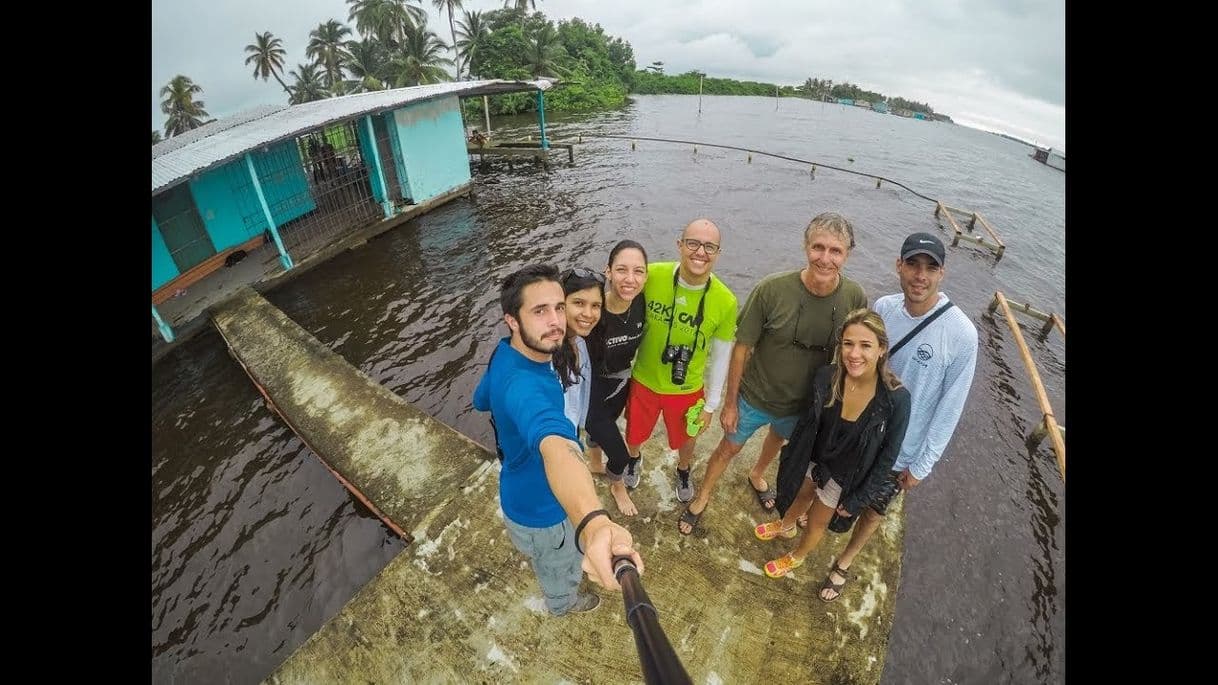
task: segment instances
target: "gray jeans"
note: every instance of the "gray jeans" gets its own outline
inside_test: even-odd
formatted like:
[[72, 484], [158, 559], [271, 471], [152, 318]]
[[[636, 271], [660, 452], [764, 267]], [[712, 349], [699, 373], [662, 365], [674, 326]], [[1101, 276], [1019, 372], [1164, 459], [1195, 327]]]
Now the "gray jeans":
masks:
[[542, 528], [525, 527], [514, 522], [504, 516], [504, 523], [515, 547], [529, 557], [545, 598], [548, 609], [555, 615], [563, 615], [577, 600], [577, 590], [583, 575], [581, 566], [583, 555], [575, 548], [574, 529], [566, 519], [553, 526]]

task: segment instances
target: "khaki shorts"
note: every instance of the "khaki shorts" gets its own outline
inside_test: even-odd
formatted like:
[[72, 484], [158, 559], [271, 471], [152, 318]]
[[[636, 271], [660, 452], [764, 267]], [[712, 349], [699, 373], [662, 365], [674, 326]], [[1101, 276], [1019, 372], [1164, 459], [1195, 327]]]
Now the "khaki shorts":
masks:
[[[817, 498], [827, 507], [831, 509], [836, 509], [842, 493], [842, 487], [831, 477], [824, 487], [816, 486], [816, 492]], [[812, 480], [812, 472], [817, 463], [813, 462], [809, 464], [806, 476], [809, 480]]]

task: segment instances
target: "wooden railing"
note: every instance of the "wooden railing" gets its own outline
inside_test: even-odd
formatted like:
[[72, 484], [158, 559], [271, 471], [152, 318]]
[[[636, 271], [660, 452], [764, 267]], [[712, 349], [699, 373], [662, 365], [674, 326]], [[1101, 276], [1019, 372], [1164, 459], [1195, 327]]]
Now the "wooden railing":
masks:
[[[945, 216], [953, 228], [954, 236], [951, 246], [957, 246], [960, 240], [976, 243], [994, 252], [997, 260], [1001, 259], [1005, 250], [1005, 245], [986, 219], [978, 213], [948, 206], [941, 202], [936, 202], [935, 217]], [[979, 220], [993, 242], [971, 234]], [[963, 231], [953, 214], [953, 212], [968, 220], [968, 232]]]
[[[996, 291], [994, 298], [988, 309], [992, 313], [1001, 308], [1018, 346], [1044, 418], [1026, 440], [1033, 450], [1047, 434], [1050, 439], [1063, 480], [1065, 479], [1066, 454], [1064, 441], [1065, 427], [1058, 425], [1036, 366], [1029, 350], [1023, 338], [1019, 324], [1015, 317], [1011, 306], [1001, 291]], [[1020, 306], [1019, 310], [1031, 314], [1037, 318], [1045, 317], [1050, 321], [1042, 331], [1051, 330], [1056, 325], [1065, 334], [1064, 322], [1054, 314], [1045, 314], [1034, 310], [1027, 304]]]

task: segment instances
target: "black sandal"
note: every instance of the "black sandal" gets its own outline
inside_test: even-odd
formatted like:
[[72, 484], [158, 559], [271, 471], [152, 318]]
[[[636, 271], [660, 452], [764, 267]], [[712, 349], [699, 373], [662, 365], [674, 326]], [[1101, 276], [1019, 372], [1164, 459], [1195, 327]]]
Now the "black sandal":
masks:
[[706, 512], [704, 511], [695, 515], [687, 506], [684, 510], [679, 519], [679, 522], [688, 524], [690, 528], [689, 532], [683, 532], [678, 524], [678, 532], [683, 535], [691, 535], [694, 531], [702, 515]]
[[[835, 562], [830, 572], [818, 590], [817, 596], [824, 602], [831, 602], [837, 600], [842, 595], [842, 590], [849, 578], [849, 573], [848, 569], [842, 569]], [[827, 599], [821, 594], [826, 590], [831, 590], [836, 593], [832, 598]], [[843, 581], [839, 584], [832, 581], [832, 575], [835, 573], [843, 577]]]
[[774, 511], [776, 500], [776, 490], [772, 485], [766, 489], [760, 489], [753, 485], [751, 480], [749, 480], [749, 485], [753, 490], [759, 504], [765, 512], [770, 512]]

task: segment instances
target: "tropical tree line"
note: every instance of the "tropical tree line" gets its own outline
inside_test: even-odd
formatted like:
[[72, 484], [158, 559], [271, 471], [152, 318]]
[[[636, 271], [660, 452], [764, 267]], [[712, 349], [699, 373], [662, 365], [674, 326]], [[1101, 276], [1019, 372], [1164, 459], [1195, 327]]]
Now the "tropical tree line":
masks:
[[934, 111], [930, 105], [894, 96], [890, 97], [876, 92], [865, 90], [847, 82], [835, 85], [833, 81], [814, 78], [809, 78], [798, 88], [799, 96], [818, 100], [835, 99], [843, 99], [862, 100], [873, 103], [878, 102], [886, 102], [891, 109], [903, 109], [933, 115]]
[[695, 70], [676, 75], [665, 75], [662, 70], [662, 63], [657, 62], [643, 70], [637, 71], [634, 75], [634, 87], [632, 92], [640, 94], [698, 94], [701, 85], [701, 93], [712, 95], [791, 96], [797, 95], [795, 87], [770, 83], [710, 77], [703, 73]]
[[[348, 0], [347, 24], [331, 17], [309, 33], [305, 49], [306, 61], [288, 69], [284, 41], [269, 31], [257, 32], [244, 50], [244, 63], [254, 79], [277, 84], [292, 105], [335, 96], [465, 78], [531, 79], [549, 77], [561, 79], [563, 86], [546, 93], [546, 108], [553, 111], [585, 111], [622, 105], [628, 92], [643, 94], [680, 93], [726, 95], [791, 96], [817, 99], [844, 98], [887, 101], [893, 107], [934, 114], [929, 105], [880, 95], [851, 84], [813, 78], [798, 86], [709, 77], [698, 71], [666, 76], [660, 60], [638, 71], [630, 43], [578, 18], [554, 23], [535, 10], [535, 0], [505, 0], [502, 10], [464, 11], [462, 0], [430, 0], [448, 24], [450, 43], [429, 28], [422, 0]], [[164, 138], [174, 136], [207, 123], [209, 115], [201, 98], [203, 88], [184, 75], [177, 75], [160, 90], [162, 112], [166, 115]], [[520, 93], [490, 98], [491, 114], [511, 114], [536, 109], [533, 95]], [[483, 103], [473, 98], [465, 103], [467, 116], [481, 116]], [[160, 132], [153, 131], [153, 144], [162, 140]]]
[[[623, 104], [636, 68], [629, 42], [607, 35], [601, 27], [576, 19], [554, 23], [536, 10], [536, 0], [506, 0], [502, 9], [487, 11], [464, 11], [462, 0], [430, 0], [448, 24], [448, 42], [428, 26], [421, 0], [348, 0], [347, 24], [333, 18], [318, 25], [307, 37], [306, 62], [289, 69], [284, 41], [270, 31], [258, 32], [244, 50], [244, 65], [252, 70], [252, 78], [279, 85], [291, 105], [342, 95], [465, 78], [533, 79], [543, 77], [561, 78], [565, 86], [548, 94], [546, 108], [557, 111], [591, 110]], [[200, 87], [182, 74], [161, 90], [162, 110], [166, 115], [165, 137], [176, 135], [206, 123]], [[535, 99], [527, 93], [492, 98], [491, 112], [506, 114], [535, 109]], [[481, 102], [466, 103], [470, 114], [481, 114]], [[154, 144], [161, 136], [154, 131]]]
[[[468, 37], [462, 48], [468, 51], [467, 66], [472, 77], [487, 79], [531, 79], [548, 77], [561, 79], [563, 86], [545, 94], [546, 109], [554, 111], [585, 111], [623, 105], [632, 85], [635, 68], [633, 50], [627, 41], [607, 34], [599, 24], [591, 24], [578, 18], [553, 23], [540, 12], [532, 12], [513, 6], [481, 13], [479, 19], [486, 33]], [[490, 98], [490, 109], [492, 114], [509, 114], [535, 110], [535, 98], [530, 94], [518, 93]], [[475, 99], [466, 102], [467, 114], [481, 114], [483, 104]]]
[[864, 100], [870, 102], [886, 102], [892, 109], [906, 109], [931, 115], [935, 112], [928, 104], [888, 96], [861, 88], [848, 82], [835, 84], [832, 80], [810, 77], [800, 86], [789, 86], [780, 84], [709, 77], [705, 73], [695, 70], [676, 75], [668, 75], [664, 73], [662, 61], [656, 61], [634, 74], [632, 92], [640, 94], [688, 94], [735, 95], [800, 97], [818, 100], [840, 99]]

